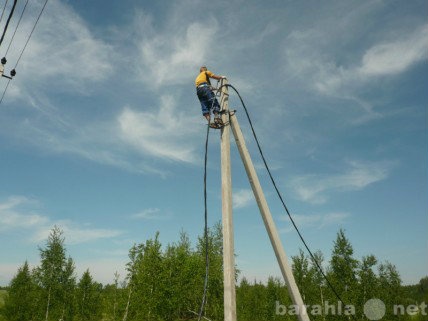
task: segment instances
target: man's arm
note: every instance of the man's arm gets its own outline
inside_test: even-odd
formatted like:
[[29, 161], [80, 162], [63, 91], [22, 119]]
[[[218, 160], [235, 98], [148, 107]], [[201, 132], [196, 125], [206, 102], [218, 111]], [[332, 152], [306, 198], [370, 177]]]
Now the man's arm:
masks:
[[209, 78], [212, 78], [218, 80], [224, 79], [227, 77], [223, 76], [219, 76], [214, 74]]

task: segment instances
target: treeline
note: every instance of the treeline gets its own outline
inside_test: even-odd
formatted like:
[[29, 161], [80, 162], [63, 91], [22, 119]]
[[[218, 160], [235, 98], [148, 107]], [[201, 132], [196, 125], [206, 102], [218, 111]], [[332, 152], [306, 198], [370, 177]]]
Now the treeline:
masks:
[[[129, 252], [129, 261], [126, 266], [127, 274], [123, 281], [116, 272], [112, 284], [104, 286], [94, 280], [89, 270], [77, 279], [73, 259], [67, 255], [62, 231], [56, 226], [51, 232], [44, 248], [40, 248], [40, 265], [31, 269], [26, 261], [19, 269], [7, 288], [8, 293], [0, 310], [0, 321], [89, 321], [93, 320], [112, 321], [133, 321], [154, 320], [159, 321], [196, 320], [202, 297], [205, 273], [205, 244], [203, 238], [199, 238], [194, 249], [186, 233], [182, 232], [178, 242], [163, 247], [159, 240], [159, 234], [143, 243], [134, 245]], [[363, 305], [370, 299], [376, 298], [382, 300], [385, 305], [383, 320], [427, 320], [421, 303], [428, 302], [428, 277], [422, 279], [418, 285], [402, 286], [401, 278], [395, 266], [387, 262], [381, 263], [371, 254], [359, 260], [354, 257], [353, 248], [342, 229], [334, 242], [330, 260], [325, 262], [322, 252], [316, 252], [313, 258], [308, 256], [302, 251], [292, 258], [292, 266], [296, 281], [309, 312], [311, 320], [368, 320]], [[277, 278], [270, 277], [266, 283], [242, 278], [237, 287], [237, 313], [239, 321], [288, 320], [297, 320], [296, 313], [283, 281]], [[223, 320], [222, 228], [218, 223], [209, 233], [209, 245], [210, 271], [208, 283], [209, 288], [204, 315], [211, 320]], [[404, 310], [394, 310], [394, 306], [402, 306]], [[406, 311], [409, 306], [416, 307]], [[322, 267], [322, 274], [317, 266]]]
[[[50, 232], [45, 248], [39, 248], [41, 264], [32, 270], [26, 261], [10, 282], [4, 305], [0, 310], [0, 321], [60, 320], [64, 321], [119, 320], [125, 321], [138, 320], [173, 320], [192, 319], [199, 310], [202, 297], [205, 274], [205, 242], [201, 237], [194, 250], [187, 235], [183, 232], [178, 242], [163, 249], [157, 234], [154, 238], [140, 244], [136, 244], [129, 250], [129, 261], [126, 266], [127, 274], [123, 281], [116, 272], [112, 284], [104, 286], [94, 280], [89, 269], [77, 280], [73, 258], [67, 256], [62, 230], [56, 227]], [[205, 311], [213, 320], [221, 320], [223, 312], [222, 235], [219, 223], [209, 233], [209, 256], [210, 260], [209, 289]]]

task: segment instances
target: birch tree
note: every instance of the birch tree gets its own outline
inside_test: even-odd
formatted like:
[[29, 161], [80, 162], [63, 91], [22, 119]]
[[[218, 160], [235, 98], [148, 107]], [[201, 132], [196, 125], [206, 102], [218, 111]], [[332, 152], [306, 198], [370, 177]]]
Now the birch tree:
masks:
[[40, 266], [36, 268], [35, 273], [37, 282], [42, 290], [41, 307], [44, 308], [44, 321], [62, 319], [63, 321], [72, 320], [72, 300], [69, 300], [71, 292], [74, 290], [75, 281], [73, 260], [70, 258], [66, 259], [66, 250], [64, 244], [63, 232], [59, 227], [55, 226], [51, 231], [46, 244], [45, 248], [39, 248], [41, 260]]

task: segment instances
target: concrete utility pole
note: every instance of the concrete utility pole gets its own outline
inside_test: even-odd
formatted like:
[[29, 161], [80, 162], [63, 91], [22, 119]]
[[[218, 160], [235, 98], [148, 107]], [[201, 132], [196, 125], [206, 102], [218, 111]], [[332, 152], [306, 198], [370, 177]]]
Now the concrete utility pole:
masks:
[[[229, 114], [228, 97], [228, 87], [223, 85], [220, 98], [220, 105], [225, 112], [222, 116], [222, 120], [226, 125], [221, 130], [221, 160], [222, 216], [223, 242], [224, 295], [224, 321], [236, 321], [236, 301], [235, 278], [234, 241], [233, 221], [232, 212], [232, 194], [231, 171], [230, 148], [230, 128], [231, 128], [248, 177], [274, 251], [293, 303], [296, 308], [299, 321], [310, 321], [309, 317], [297, 286], [284, 249], [268, 206], [256, 172], [247, 148], [245, 142], [244, 138], [235, 114]], [[227, 84], [227, 80], [223, 79], [222, 85]]]
[[231, 126], [239, 152], [241, 157], [255, 197], [273, 248], [283, 276], [293, 303], [298, 310], [298, 319], [301, 321], [310, 321], [310, 320], [305, 307], [291, 269], [289, 265], [285, 251], [283, 247], [262, 189], [256, 172], [245, 143], [244, 138], [235, 114], [229, 116]]
[[[224, 321], [236, 321], [236, 301], [235, 278], [234, 240], [234, 236], [232, 210], [232, 195], [231, 172], [230, 149], [230, 126], [224, 126], [221, 130], [221, 177], [222, 199], [222, 221], [223, 243], [223, 258], [224, 280]], [[222, 110], [227, 111], [222, 115], [222, 119], [225, 124], [229, 122], [228, 89], [225, 85], [221, 90], [220, 103]], [[227, 80], [223, 79], [222, 85], [227, 84]]]

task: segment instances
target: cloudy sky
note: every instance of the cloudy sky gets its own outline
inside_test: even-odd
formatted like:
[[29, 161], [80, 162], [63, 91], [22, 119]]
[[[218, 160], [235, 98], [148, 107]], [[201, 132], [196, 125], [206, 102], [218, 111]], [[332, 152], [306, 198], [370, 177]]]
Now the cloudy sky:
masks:
[[[354, 248], [356, 258], [373, 253], [382, 262], [388, 261], [396, 265], [405, 283], [415, 283], [426, 274], [428, 266], [428, 197], [427, 149], [428, 129], [428, 3], [424, 1], [253, 1], [233, 0], [209, 2], [196, 0], [160, 1], [50, 0], [17, 67], [17, 76], [10, 82], [0, 107], [0, 285], [6, 285], [25, 259], [35, 266], [39, 259], [38, 246], [43, 246], [51, 228], [56, 224], [64, 230], [68, 253], [75, 260], [78, 274], [89, 268], [99, 282], [112, 282], [115, 270], [123, 276], [128, 251], [133, 243], [142, 242], [160, 232], [160, 239], [164, 245], [178, 240], [180, 231], [186, 231], [194, 244], [203, 231], [203, 158], [206, 128], [195, 93], [194, 80], [202, 63], [215, 73], [226, 77], [240, 92], [248, 108], [265, 154], [288, 206], [312, 250], [321, 250], [328, 261], [337, 231], [343, 227]], [[232, 141], [232, 162], [236, 255], [241, 275], [260, 280], [280, 273], [236, 148]], [[288, 256], [295, 255], [302, 246], [270, 184], [238, 99], [232, 93], [229, 106], [235, 109]], [[43, 4], [43, 0], [30, 0], [13, 41], [12, 36], [25, 2], [19, 1], [0, 51], [1, 58], [7, 53], [6, 74], [14, 67]], [[219, 131], [211, 131], [209, 147], [208, 196], [210, 226], [221, 220]], [[10, 8], [8, 3], [0, 27], [2, 31]], [[8, 79], [1, 78], [0, 93], [4, 92]]]

